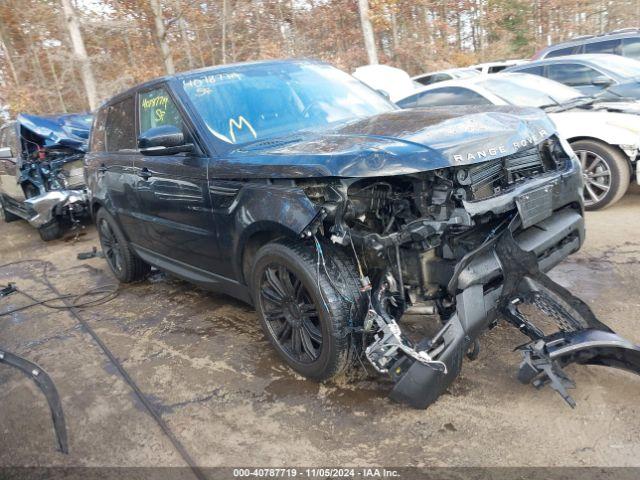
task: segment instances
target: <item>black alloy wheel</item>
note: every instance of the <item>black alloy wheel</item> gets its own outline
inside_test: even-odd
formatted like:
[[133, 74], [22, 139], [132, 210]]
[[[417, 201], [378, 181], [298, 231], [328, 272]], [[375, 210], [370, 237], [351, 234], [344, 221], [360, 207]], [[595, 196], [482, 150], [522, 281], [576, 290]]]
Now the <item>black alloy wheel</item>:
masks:
[[136, 255], [133, 249], [122, 232], [113, 216], [104, 208], [100, 208], [96, 214], [96, 224], [103, 254], [112, 272], [120, 282], [128, 283], [144, 279], [150, 271], [150, 265], [146, 263]]
[[263, 271], [260, 288], [260, 300], [267, 327], [270, 333], [285, 354], [295, 361], [306, 364], [315, 362], [319, 359], [323, 344], [323, 338], [319, 314], [308, 292], [299, 278], [284, 265], [275, 262], [268, 265]]
[[124, 264], [123, 257], [123, 251], [118, 239], [106, 218], [101, 218], [99, 221], [98, 226], [102, 251], [110, 267], [115, 273], [122, 272]]
[[362, 324], [366, 311], [366, 298], [360, 290], [360, 285], [353, 262], [344, 252], [328, 244], [322, 246], [322, 261], [319, 248], [312, 243], [293, 239], [278, 239], [266, 244], [258, 250], [252, 263], [249, 285], [265, 336], [286, 364], [305, 377], [318, 381], [324, 381], [344, 373], [353, 363], [361, 348], [362, 340], [353, 330]]

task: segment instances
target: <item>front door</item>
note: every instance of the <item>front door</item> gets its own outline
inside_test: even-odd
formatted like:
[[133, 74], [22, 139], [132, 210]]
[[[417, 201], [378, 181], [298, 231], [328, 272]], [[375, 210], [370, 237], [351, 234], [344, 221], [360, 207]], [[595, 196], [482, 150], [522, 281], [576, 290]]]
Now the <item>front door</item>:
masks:
[[[133, 165], [137, 174], [136, 195], [140, 204], [144, 228], [145, 242], [141, 246], [155, 254], [207, 271], [213, 271], [217, 254], [217, 242], [208, 191], [207, 173], [208, 161], [196, 148], [195, 152], [163, 156], [147, 156], [139, 155]], [[186, 144], [194, 142], [191, 130], [165, 86], [138, 93], [139, 131], [143, 133], [152, 128], [165, 125], [174, 125], [183, 130]]]

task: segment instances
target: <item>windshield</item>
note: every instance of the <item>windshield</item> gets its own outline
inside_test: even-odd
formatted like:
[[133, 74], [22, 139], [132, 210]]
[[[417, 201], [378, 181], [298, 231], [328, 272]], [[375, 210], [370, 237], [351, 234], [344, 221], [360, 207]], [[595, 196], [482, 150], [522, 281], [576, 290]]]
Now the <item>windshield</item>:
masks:
[[210, 132], [217, 138], [231, 144], [241, 144], [283, 135], [305, 129], [316, 129], [362, 117], [366, 117], [396, 109], [388, 100], [349, 75], [331, 66], [312, 63], [279, 63], [275, 64], [257, 64], [237, 71], [201, 73], [182, 79], [182, 86], [193, 105], [204, 121]]
[[494, 94], [512, 105], [538, 107], [557, 104], [561, 104], [582, 96], [580, 92], [557, 82], [536, 76], [530, 75], [525, 75], [532, 78], [513, 77], [507, 78], [499, 78], [491, 77], [481, 82], [481, 85]]
[[618, 76], [628, 78], [636, 77], [640, 76], [640, 62], [636, 60], [616, 55], [599, 55], [597, 61], [597, 66], [610, 71]]

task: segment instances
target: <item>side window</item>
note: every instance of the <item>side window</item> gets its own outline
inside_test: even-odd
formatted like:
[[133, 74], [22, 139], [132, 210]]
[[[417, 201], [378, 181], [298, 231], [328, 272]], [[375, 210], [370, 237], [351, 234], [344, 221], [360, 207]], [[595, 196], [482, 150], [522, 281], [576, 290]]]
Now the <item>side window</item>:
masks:
[[184, 130], [181, 116], [175, 104], [164, 87], [139, 94], [139, 104], [140, 132], [141, 134], [152, 128], [167, 125], [177, 126], [180, 130]]
[[450, 74], [440, 73], [438, 74], [434, 74], [419, 78], [417, 81], [423, 85], [429, 85], [443, 81], [452, 79], [452, 76]]
[[621, 40], [608, 40], [604, 41], [584, 44], [585, 53], [597, 53], [616, 54], [621, 43]]
[[135, 108], [133, 96], [126, 99], [109, 107], [105, 124], [105, 150], [111, 152], [115, 151], [136, 149], [135, 128]]
[[482, 96], [468, 89], [459, 87], [446, 87], [425, 92], [417, 95], [416, 107], [460, 105], [487, 105], [491, 103]]
[[544, 66], [534, 66], [536, 67], [532, 67], [524, 68], [516, 70], [517, 73], [523, 73], [541, 76], [544, 76]]
[[500, 66], [495, 66], [489, 67], [488, 72], [489, 73], [497, 73], [507, 68], [507, 66], [505, 65], [498, 65]]
[[621, 54], [626, 57], [632, 58], [640, 61], [640, 40], [639, 36], [634, 38], [627, 38], [623, 39]]
[[569, 86], [575, 86], [590, 85], [596, 77], [603, 76], [599, 72], [588, 66], [577, 64], [552, 64], [548, 66], [548, 78], [559, 82]]
[[554, 50], [548, 53], [544, 58], [549, 58], [570, 55], [574, 53], [574, 47], [565, 47], [567, 48], [563, 48], [555, 50]]
[[104, 107], [99, 109], [94, 119], [94, 122], [91, 130], [90, 139], [89, 150], [95, 152], [105, 151], [105, 123], [109, 107]]
[[415, 81], [423, 85], [430, 85], [428, 84], [432, 83], [433, 75], [426, 75], [428, 76], [423, 76], [416, 79]]

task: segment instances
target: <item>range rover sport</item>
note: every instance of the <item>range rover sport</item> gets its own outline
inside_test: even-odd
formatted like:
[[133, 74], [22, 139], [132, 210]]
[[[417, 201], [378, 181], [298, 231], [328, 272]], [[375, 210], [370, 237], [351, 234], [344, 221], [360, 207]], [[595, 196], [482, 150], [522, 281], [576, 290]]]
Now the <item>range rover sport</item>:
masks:
[[[395, 382], [391, 397], [422, 409], [432, 403], [458, 375], [465, 354], [472, 358], [481, 333], [503, 316], [533, 340], [524, 348], [520, 379], [527, 382], [545, 377], [558, 389], [554, 369], [575, 361], [605, 364], [611, 331], [596, 320], [585, 305], [542, 274], [582, 246], [584, 235], [582, 188], [579, 162], [542, 110], [511, 107], [456, 107], [402, 110], [349, 75], [326, 64], [312, 61], [270, 61], [215, 67], [153, 80], [116, 96], [98, 109], [85, 162], [92, 209], [106, 261], [120, 282], [140, 281], [154, 266], [206, 288], [222, 292], [254, 305], [268, 339], [286, 363], [306, 377], [323, 381], [344, 372], [360, 356]], [[404, 312], [418, 308], [435, 313], [423, 317], [425, 323], [436, 321], [436, 333], [415, 339], [401, 324]], [[520, 308], [527, 303], [552, 313], [550, 331]], [[554, 358], [546, 357], [549, 335], [559, 335], [567, 347]], [[629, 359], [639, 351], [628, 342], [623, 345]]]

